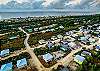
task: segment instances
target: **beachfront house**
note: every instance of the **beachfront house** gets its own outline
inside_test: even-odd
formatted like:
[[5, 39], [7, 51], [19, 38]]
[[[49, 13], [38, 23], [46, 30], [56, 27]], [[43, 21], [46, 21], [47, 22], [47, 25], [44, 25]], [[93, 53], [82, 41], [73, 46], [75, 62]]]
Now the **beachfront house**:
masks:
[[8, 53], [10, 52], [9, 49], [5, 49], [5, 50], [0, 51], [0, 57], [4, 57], [10, 54]]
[[27, 66], [27, 62], [26, 58], [24, 58], [22, 59], [17, 61], [17, 68], [22, 68], [26, 66]]
[[78, 63], [78, 64], [82, 64], [85, 60], [85, 58], [83, 56], [77, 55], [74, 57], [74, 61]]
[[43, 58], [45, 61], [46, 62], [52, 61], [53, 57], [54, 56], [49, 53], [48, 53], [44, 55], [43, 54]]
[[6, 63], [8, 64], [1, 65], [0, 71], [13, 71], [12, 68], [13, 67], [12, 62], [10, 63]]

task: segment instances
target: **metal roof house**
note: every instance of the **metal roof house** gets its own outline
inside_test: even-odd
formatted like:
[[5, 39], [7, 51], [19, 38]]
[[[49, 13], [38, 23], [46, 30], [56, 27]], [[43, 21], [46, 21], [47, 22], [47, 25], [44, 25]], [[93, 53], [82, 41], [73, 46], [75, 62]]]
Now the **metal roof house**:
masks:
[[20, 68], [24, 68], [22, 67], [27, 66], [27, 62], [26, 58], [24, 58], [22, 59], [17, 61], [17, 67]]
[[48, 54], [43, 55], [43, 58], [45, 61], [46, 62], [52, 61], [53, 57], [50, 53], [46, 53]]
[[74, 61], [78, 63], [78, 64], [82, 64], [84, 62], [85, 58], [83, 56], [77, 55], [74, 57]]
[[12, 62], [10, 63], [8, 63], [1, 66], [0, 71], [12, 71], [12, 66], [13, 68]]
[[9, 55], [9, 51], [10, 53], [9, 49], [4, 49], [6, 50], [2, 50], [0, 53], [0, 57], [3, 57]]

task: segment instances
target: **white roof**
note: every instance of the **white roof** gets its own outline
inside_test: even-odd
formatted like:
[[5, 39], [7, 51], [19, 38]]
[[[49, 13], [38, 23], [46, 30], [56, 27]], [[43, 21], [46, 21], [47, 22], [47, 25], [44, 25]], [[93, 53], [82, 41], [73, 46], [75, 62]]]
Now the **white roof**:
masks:
[[43, 55], [43, 59], [47, 62], [50, 61], [53, 57], [50, 53], [46, 53], [48, 54]]
[[24, 58], [22, 59], [17, 61], [17, 67], [20, 68], [25, 67], [23, 66], [27, 65], [27, 63], [26, 58]]

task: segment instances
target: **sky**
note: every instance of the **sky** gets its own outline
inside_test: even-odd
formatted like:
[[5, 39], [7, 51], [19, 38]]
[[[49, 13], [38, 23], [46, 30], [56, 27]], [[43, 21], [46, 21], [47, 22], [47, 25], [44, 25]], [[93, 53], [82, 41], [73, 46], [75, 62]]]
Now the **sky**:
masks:
[[5, 4], [11, 1], [17, 1], [19, 3], [28, 2], [30, 0], [0, 0], [0, 4]]
[[0, 8], [2, 9], [3, 8], [7, 8], [5, 9], [10, 8], [11, 9], [16, 8], [14, 9], [18, 8], [21, 9], [22, 8], [37, 9], [45, 9], [43, 8], [48, 9], [88, 9], [86, 10], [91, 9], [96, 10], [100, 10], [100, 0], [0, 0]]

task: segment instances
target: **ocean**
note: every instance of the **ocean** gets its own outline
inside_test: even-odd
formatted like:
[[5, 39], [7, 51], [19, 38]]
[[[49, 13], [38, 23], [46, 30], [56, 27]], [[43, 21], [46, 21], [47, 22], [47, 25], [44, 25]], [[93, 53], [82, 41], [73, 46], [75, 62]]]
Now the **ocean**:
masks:
[[96, 13], [88, 12], [74, 12], [68, 11], [70, 12], [66, 11], [34, 11], [30, 12], [0, 12], [0, 19], [5, 19], [16, 18], [23, 17], [21, 18], [30, 17], [38, 16], [36, 17], [41, 16], [65, 16], [76, 15], [74, 16], [79, 15], [89, 15], [94, 14]]

